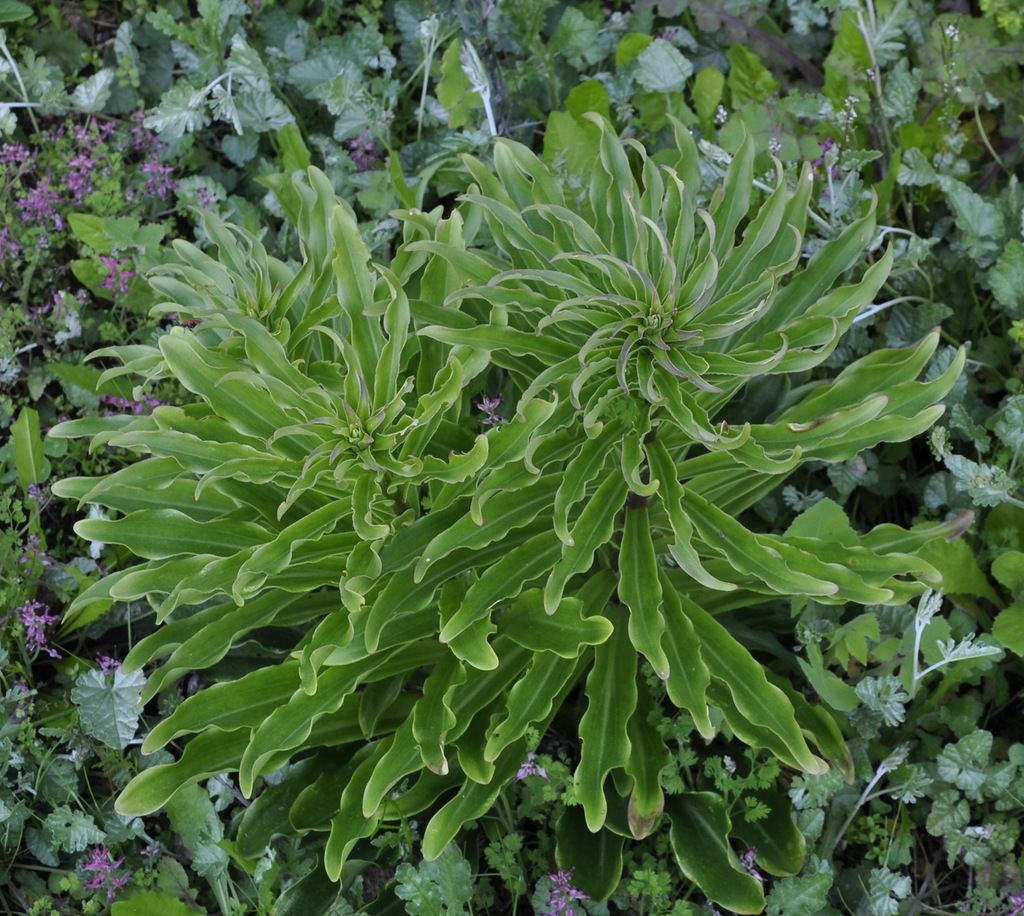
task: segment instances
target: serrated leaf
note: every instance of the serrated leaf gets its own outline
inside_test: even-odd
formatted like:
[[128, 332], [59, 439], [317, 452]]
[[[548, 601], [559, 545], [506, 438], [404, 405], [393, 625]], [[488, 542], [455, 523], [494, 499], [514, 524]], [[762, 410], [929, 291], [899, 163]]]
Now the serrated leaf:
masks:
[[68, 216], [68, 222], [75, 236], [88, 245], [97, 253], [105, 253], [111, 250], [112, 244], [104, 228], [104, 218], [91, 214], [73, 213]]
[[965, 183], [942, 175], [938, 182], [945, 193], [948, 204], [954, 214], [957, 227], [962, 234], [961, 242], [967, 254], [982, 268], [989, 267], [1001, 253], [1006, 242], [1006, 230], [1005, 217], [997, 202], [989, 198], [983, 197], [970, 189]]
[[78, 708], [80, 722], [85, 731], [108, 746], [120, 750], [126, 748], [135, 735], [141, 712], [139, 702], [145, 677], [140, 671], [125, 673], [120, 667], [111, 674], [104, 674], [98, 669], [89, 670], [77, 678], [71, 693], [71, 700]]
[[989, 271], [987, 279], [997, 303], [1013, 317], [1018, 318], [1024, 316], [1024, 243], [1016, 239], [1010, 239], [995, 263]]
[[766, 903], [766, 913], [770, 916], [817, 916], [826, 910], [828, 892], [833, 885], [833, 876], [827, 872], [787, 878], [774, 882]]
[[99, 828], [92, 817], [83, 811], [73, 810], [67, 805], [61, 805], [47, 815], [44, 824], [61, 850], [68, 853], [79, 853], [85, 850], [88, 846], [101, 843], [105, 837], [104, 831]]
[[1017, 595], [1024, 593], [1024, 553], [1019, 550], [1009, 550], [1002, 554], [994, 560], [991, 566], [991, 573], [996, 580]]
[[474, 889], [471, 866], [456, 846], [450, 844], [434, 861], [423, 861], [417, 866], [406, 863], [399, 866], [396, 875], [397, 883], [395, 889], [396, 895], [406, 902], [405, 907], [410, 916], [449, 916], [466, 913], [466, 907], [472, 898]]
[[926, 186], [936, 181], [937, 173], [919, 148], [912, 147], [903, 151], [897, 176], [897, 183], [902, 186]]
[[269, 85], [240, 91], [235, 97], [235, 111], [240, 129], [239, 134], [246, 130], [262, 133], [278, 130], [294, 122], [294, 117], [285, 104], [273, 94]]
[[190, 864], [197, 874], [210, 876], [224, 873], [229, 859], [227, 850], [218, 845], [224, 835], [224, 826], [215, 809], [210, 794], [196, 785], [190, 785], [177, 793], [167, 804], [167, 816], [176, 835], [191, 854]]
[[982, 789], [992, 790], [986, 783], [990, 776], [989, 770], [991, 763], [990, 758], [993, 741], [992, 733], [980, 729], [970, 734], [966, 735], [954, 744], [943, 748], [936, 759], [937, 771], [940, 777], [960, 789], [968, 799], [980, 801]]
[[655, 38], [635, 59], [635, 79], [642, 88], [650, 92], [677, 92], [682, 90], [693, 72], [693, 66], [674, 45], [660, 38]]
[[569, 7], [564, 11], [556, 29], [550, 40], [550, 47], [558, 49], [559, 54], [564, 55], [571, 65], [581, 70], [587, 65], [594, 65], [602, 59], [604, 54], [599, 37], [600, 24], [586, 15], [581, 9]]
[[167, 136], [172, 139], [177, 139], [187, 134], [196, 132], [209, 124], [209, 118], [204, 91], [196, 90], [184, 81], [180, 81], [164, 93], [158, 106], [143, 122], [145, 127]]
[[115, 75], [115, 71], [110, 68], [103, 68], [78, 85], [71, 94], [69, 101], [74, 108], [82, 112], [95, 113], [101, 112], [112, 92]]
[[733, 43], [727, 53], [730, 65], [727, 77], [727, 84], [730, 90], [732, 108], [738, 108], [747, 102], [764, 103], [779, 89], [779, 83], [756, 54], [744, 45]]
[[952, 474], [957, 488], [969, 495], [975, 506], [995, 506], [1013, 499], [1012, 494], [1017, 490], [1017, 483], [1004, 469], [995, 465], [978, 463], [961, 455], [948, 455], [943, 459], [946, 466]]
[[913, 119], [921, 86], [920, 77], [910, 71], [910, 60], [906, 57], [901, 57], [889, 72], [885, 80], [881, 102], [882, 112], [896, 127]]

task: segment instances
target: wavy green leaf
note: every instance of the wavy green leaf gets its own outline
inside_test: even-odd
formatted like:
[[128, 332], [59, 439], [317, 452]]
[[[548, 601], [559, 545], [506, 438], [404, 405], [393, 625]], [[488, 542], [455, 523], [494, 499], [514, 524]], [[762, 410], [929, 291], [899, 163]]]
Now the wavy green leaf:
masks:
[[607, 613], [615, 629], [609, 639], [595, 648], [594, 661], [586, 683], [587, 708], [579, 724], [579, 732], [582, 744], [581, 760], [574, 774], [575, 795], [584, 808], [588, 828], [594, 833], [604, 824], [608, 808], [604, 787], [609, 772], [614, 768], [628, 766], [632, 747], [627, 732], [628, 721], [636, 706], [636, 654], [629, 637], [625, 612], [609, 608]]
[[732, 826], [724, 800], [716, 794], [705, 792], [689, 792], [666, 799], [665, 809], [671, 820], [670, 839], [673, 852], [681, 871], [712, 901], [736, 913], [745, 914], [760, 914], [766, 906], [762, 885], [741, 866], [728, 841]]

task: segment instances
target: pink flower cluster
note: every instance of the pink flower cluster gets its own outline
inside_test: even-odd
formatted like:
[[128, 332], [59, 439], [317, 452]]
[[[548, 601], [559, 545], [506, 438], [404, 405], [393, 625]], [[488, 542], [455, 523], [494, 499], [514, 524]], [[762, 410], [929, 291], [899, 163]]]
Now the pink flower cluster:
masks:
[[106, 889], [108, 900], [113, 901], [117, 891], [123, 888], [130, 879], [130, 875], [118, 876], [114, 871], [123, 864], [124, 859], [113, 860], [108, 848], [104, 846], [98, 846], [93, 849], [91, 859], [83, 866], [84, 870], [95, 873], [85, 887], [89, 889]]
[[571, 884], [574, 870], [571, 868], [567, 871], [560, 870], [548, 876], [553, 883], [548, 902], [549, 909], [543, 916], [576, 916], [572, 906], [573, 900], [586, 900], [590, 898]]
[[59, 616], [45, 613], [49, 608], [46, 604], [33, 600], [29, 600], [23, 605], [14, 609], [7, 615], [0, 619], [0, 625], [16, 618], [23, 629], [26, 648], [33, 653], [42, 651], [51, 657], [57, 659], [61, 658], [61, 653], [49, 646], [49, 640], [45, 630], [47, 626], [60, 620]]
[[[153, 408], [167, 403], [144, 394], [140, 401], [131, 401], [117, 395], [105, 395], [100, 398], [100, 402], [115, 408], [121, 412], [127, 412], [137, 415], [149, 414]], [[110, 411], [105, 415], [110, 416], [116, 415], [115, 411]]]
[[372, 169], [380, 159], [380, 153], [375, 142], [371, 137], [369, 127], [362, 131], [358, 137], [345, 141], [349, 151], [349, 156], [358, 171], [367, 171]]
[[111, 290], [116, 295], [123, 295], [128, 293], [128, 279], [137, 275], [132, 271], [124, 268], [131, 263], [131, 258], [127, 257], [121, 259], [100, 255], [99, 259], [110, 272], [107, 278], [100, 283], [100, 288]]
[[493, 398], [485, 396], [480, 401], [475, 403], [476, 408], [483, 412], [484, 416], [478, 421], [485, 426], [504, 423], [506, 419], [496, 412], [502, 401], [502, 396], [498, 395]]
[[[145, 113], [138, 112], [128, 136], [116, 135], [118, 121], [91, 120], [83, 125], [68, 121], [36, 138], [43, 146], [51, 146], [66, 137], [77, 146], [60, 174], [39, 174], [34, 171], [41, 150], [18, 143], [0, 145], [0, 165], [6, 166], [8, 189], [23, 224], [45, 230], [38, 240], [40, 247], [49, 247], [47, 232], [63, 231], [67, 226], [64, 214], [69, 206], [82, 206], [96, 187], [97, 176], [110, 174], [113, 161], [126, 153], [135, 153], [134, 160], [143, 159], [137, 170], [145, 177], [143, 194], [164, 201], [176, 186], [172, 176], [173, 168], [159, 162], [160, 140], [141, 123]], [[5, 225], [0, 232], [0, 261], [18, 256], [24, 248], [11, 236]], [[136, 193], [127, 187], [124, 192], [129, 200]]]

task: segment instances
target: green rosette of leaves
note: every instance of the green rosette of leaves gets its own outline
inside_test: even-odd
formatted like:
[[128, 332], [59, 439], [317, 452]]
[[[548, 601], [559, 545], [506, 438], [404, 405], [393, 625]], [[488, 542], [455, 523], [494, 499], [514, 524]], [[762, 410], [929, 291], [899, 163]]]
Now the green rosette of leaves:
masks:
[[[315, 168], [281, 194], [303, 244], [301, 264], [274, 260], [251, 233], [206, 220], [216, 257], [178, 241], [178, 262], [150, 278], [172, 309], [201, 320], [197, 330], [171, 329], [155, 346], [107, 349], [123, 363], [106, 374], [175, 380], [196, 398], [187, 407], [158, 406], [151, 415], [71, 421], [52, 431], [135, 452], [142, 460], [103, 478], [63, 480], [56, 492], [110, 510], [118, 517], [78, 522], [81, 537], [125, 547], [141, 560], [89, 586], [70, 608], [68, 626], [82, 626], [116, 602], [149, 601], [163, 625], [131, 650], [126, 668], [154, 664], [143, 700], [195, 669], [214, 669], [216, 684], [185, 700], [147, 735], [146, 753], [191, 735], [177, 761], [141, 771], [122, 792], [119, 811], [152, 813], [187, 783], [231, 771], [249, 796], [267, 774], [297, 760], [266, 806], [258, 799], [241, 824], [239, 854], [257, 854], [273, 834], [324, 831], [323, 867], [336, 880], [355, 845], [391, 820], [424, 817], [423, 855], [436, 858], [466, 823], [486, 814], [558, 712], [578, 722], [577, 806], [559, 827], [559, 861], [620, 860], [623, 836], [644, 837], [666, 816], [680, 867], [710, 898], [737, 912], [759, 912], [764, 894], [731, 852], [729, 814], [715, 793], [663, 794], [666, 746], [647, 724], [653, 703], [641, 672], [649, 664], [664, 686], [664, 703], [686, 711], [706, 739], [722, 730], [806, 773], [850, 763], [832, 716], [771, 675], [715, 616], [721, 610], [783, 599], [902, 604], [941, 577], [913, 551], [946, 528], [908, 531], [887, 524], [861, 535], [831, 520], [829, 538], [755, 533], [739, 517], [805, 461], [841, 462], [881, 442], [905, 440], [931, 427], [963, 365], [962, 353], [930, 381], [919, 380], [938, 342], [937, 331], [910, 348], [873, 351], [832, 378], [789, 389], [785, 381], [821, 363], [887, 277], [889, 253], [842, 286], [873, 234], [873, 209], [804, 261], [802, 243], [813, 179], [806, 167], [791, 190], [782, 177], [752, 215], [753, 153], [749, 142], [738, 151], [706, 211], [697, 207], [701, 157], [687, 131], [677, 130], [677, 150], [654, 158], [602, 128], [599, 160], [579, 195], [523, 146], [499, 140], [492, 168], [466, 158], [475, 186], [452, 213], [402, 211], [403, 239], [389, 268], [372, 263], [352, 213]], [[791, 873], [801, 867], [802, 847], [781, 818], [758, 842], [760, 868]], [[769, 375], [779, 402], [767, 421], [739, 422], [735, 414], [744, 385], [765, 385]], [[502, 393], [508, 422], [482, 426], [473, 399]]]

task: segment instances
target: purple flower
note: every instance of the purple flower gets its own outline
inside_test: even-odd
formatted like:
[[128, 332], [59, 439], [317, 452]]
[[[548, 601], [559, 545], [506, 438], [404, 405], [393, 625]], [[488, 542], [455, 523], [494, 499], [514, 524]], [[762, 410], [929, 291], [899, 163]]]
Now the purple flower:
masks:
[[357, 170], [361, 172], [371, 170], [376, 164], [381, 156], [374, 141], [370, 136], [370, 130], [366, 127], [357, 138], [346, 141], [346, 145], [349, 150], [349, 155]]
[[19, 144], [4, 144], [0, 149], [0, 164], [21, 164], [27, 162], [31, 156], [31, 151], [26, 147]]
[[503, 397], [499, 395], [492, 399], [486, 396], [480, 401], [475, 404], [476, 408], [484, 412], [485, 416], [480, 419], [481, 424], [486, 426], [505, 422], [505, 418], [497, 413], [497, 409], [500, 405]]
[[27, 314], [30, 320], [37, 325], [41, 325], [45, 317], [52, 314], [54, 320], [59, 321], [63, 313], [63, 302], [59, 291], [53, 291], [50, 303], [44, 302], [38, 305], [27, 305]]
[[1007, 893], [1007, 902], [1013, 906], [1012, 910], [1005, 915], [1007, 916], [1020, 916], [1024, 911], [1024, 893], [1015, 894], [1011, 893]]
[[107, 267], [110, 272], [109, 276], [100, 284], [101, 288], [111, 290], [117, 295], [122, 295], [128, 293], [128, 279], [136, 275], [133, 271], [121, 269], [132, 260], [128, 257], [117, 259], [100, 255], [100, 261]]
[[571, 884], [574, 868], [567, 871], [560, 870], [547, 876], [553, 883], [548, 902], [549, 909], [541, 916], [576, 916], [575, 912], [572, 907], [573, 900], [586, 900], [590, 899]]
[[211, 189], [205, 186], [200, 186], [196, 188], [196, 195], [203, 209], [209, 209], [211, 204], [217, 201], [216, 193]]
[[[74, 126], [75, 139], [80, 145], [88, 147], [104, 141], [116, 130], [117, 122], [113, 120], [102, 122], [91, 121], [86, 124]], [[54, 139], [64, 135], [66, 125], [62, 125], [54, 134]]]
[[177, 186], [169, 174], [174, 170], [171, 166], [160, 165], [155, 155], [151, 159], [142, 165], [140, 170], [148, 176], [145, 185], [145, 190], [148, 195], [156, 197], [162, 200], [166, 199], [170, 191], [174, 190]]
[[96, 889], [105, 888], [110, 901], [114, 901], [116, 892], [126, 885], [131, 875], [116, 876], [115, 870], [121, 866], [125, 859], [112, 860], [110, 852], [106, 846], [98, 846], [93, 848], [91, 860], [83, 865], [83, 870], [96, 872], [90, 881], [84, 886], [88, 889]]
[[748, 872], [748, 873], [763, 885], [765, 881], [764, 877], [758, 872], [755, 866], [755, 862], [758, 851], [756, 847], [752, 847], [740, 856], [740, 863]]
[[48, 638], [45, 631], [45, 627], [60, 620], [59, 616], [39, 612], [49, 610], [47, 605], [30, 599], [20, 607], [13, 609], [11, 613], [0, 619], [0, 623], [4, 623], [16, 616], [24, 630], [26, 647], [32, 652], [44, 651], [52, 658], [61, 658], [60, 654], [54, 649], [48, 646]]
[[23, 246], [15, 240], [9, 237], [9, 226], [5, 225], [0, 228], [0, 263], [7, 262], [12, 262], [18, 259], [23, 250]]
[[85, 196], [92, 192], [94, 188], [92, 181], [91, 174], [100, 161], [83, 154], [72, 158], [68, 164], [70, 169], [65, 179], [65, 184], [73, 196], [73, 203], [77, 205], [83, 203]]
[[550, 782], [550, 780], [545, 770], [536, 761], [536, 756], [534, 752], [529, 752], [526, 760], [521, 766], [514, 778], [519, 781], [524, 779], [529, 776], [540, 776]]
[[[44, 566], [53, 565], [53, 561], [40, 546], [40, 535], [33, 534], [28, 536], [21, 555], [18, 562], [23, 565], [34, 562]], [[29, 492], [30, 499], [32, 496], [32, 487], [36, 485], [30, 485]], [[45, 487], [41, 487], [40, 490], [45, 492]]]
[[[825, 163], [827, 153], [837, 146], [836, 141], [831, 138], [826, 138], [818, 143], [822, 151], [822, 155], [817, 159], [813, 160], [811, 163], [816, 175], [823, 177], [821, 170]], [[836, 164], [831, 167], [831, 174], [834, 180], [841, 177], [841, 171]]]
[[132, 115], [137, 124], [131, 130], [131, 144], [136, 151], [148, 153], [166, 145], [159, 139], [155, 133], [144, 126], [143, 122], [147, 116], [145, 110], [139, 109]]
[[56, 210], [55, 205], [63, 202], [59, 194], [50, 187], [48, 178], [39, 178], [36, 187], [26, 192], [24, 196], [15, 202], [15, 206], [22, 211], [22, 221], [27, 224], [32, 223], [44, 225], [50, 220], [53, 229], [59, 231], [64, 229], [64, 223], [62, 218]]
[[104, 655], [97, 658], [99, 664], [101, 673], [105, 675], [112, 674], [121, 669], [122, 662], [116, 659]]
[[[137, 415], [149, 414], [153, 408], [167, 403], [147, 395], [143, 395], [140, 401], [130, 401], [122, 397], [114, 395], [105, 395], [100, 398], [100, 403], [106, 404], [116, 408], [121, 411], [127, 411]], [[112, 411], [107, 416], [117, 415]]]

